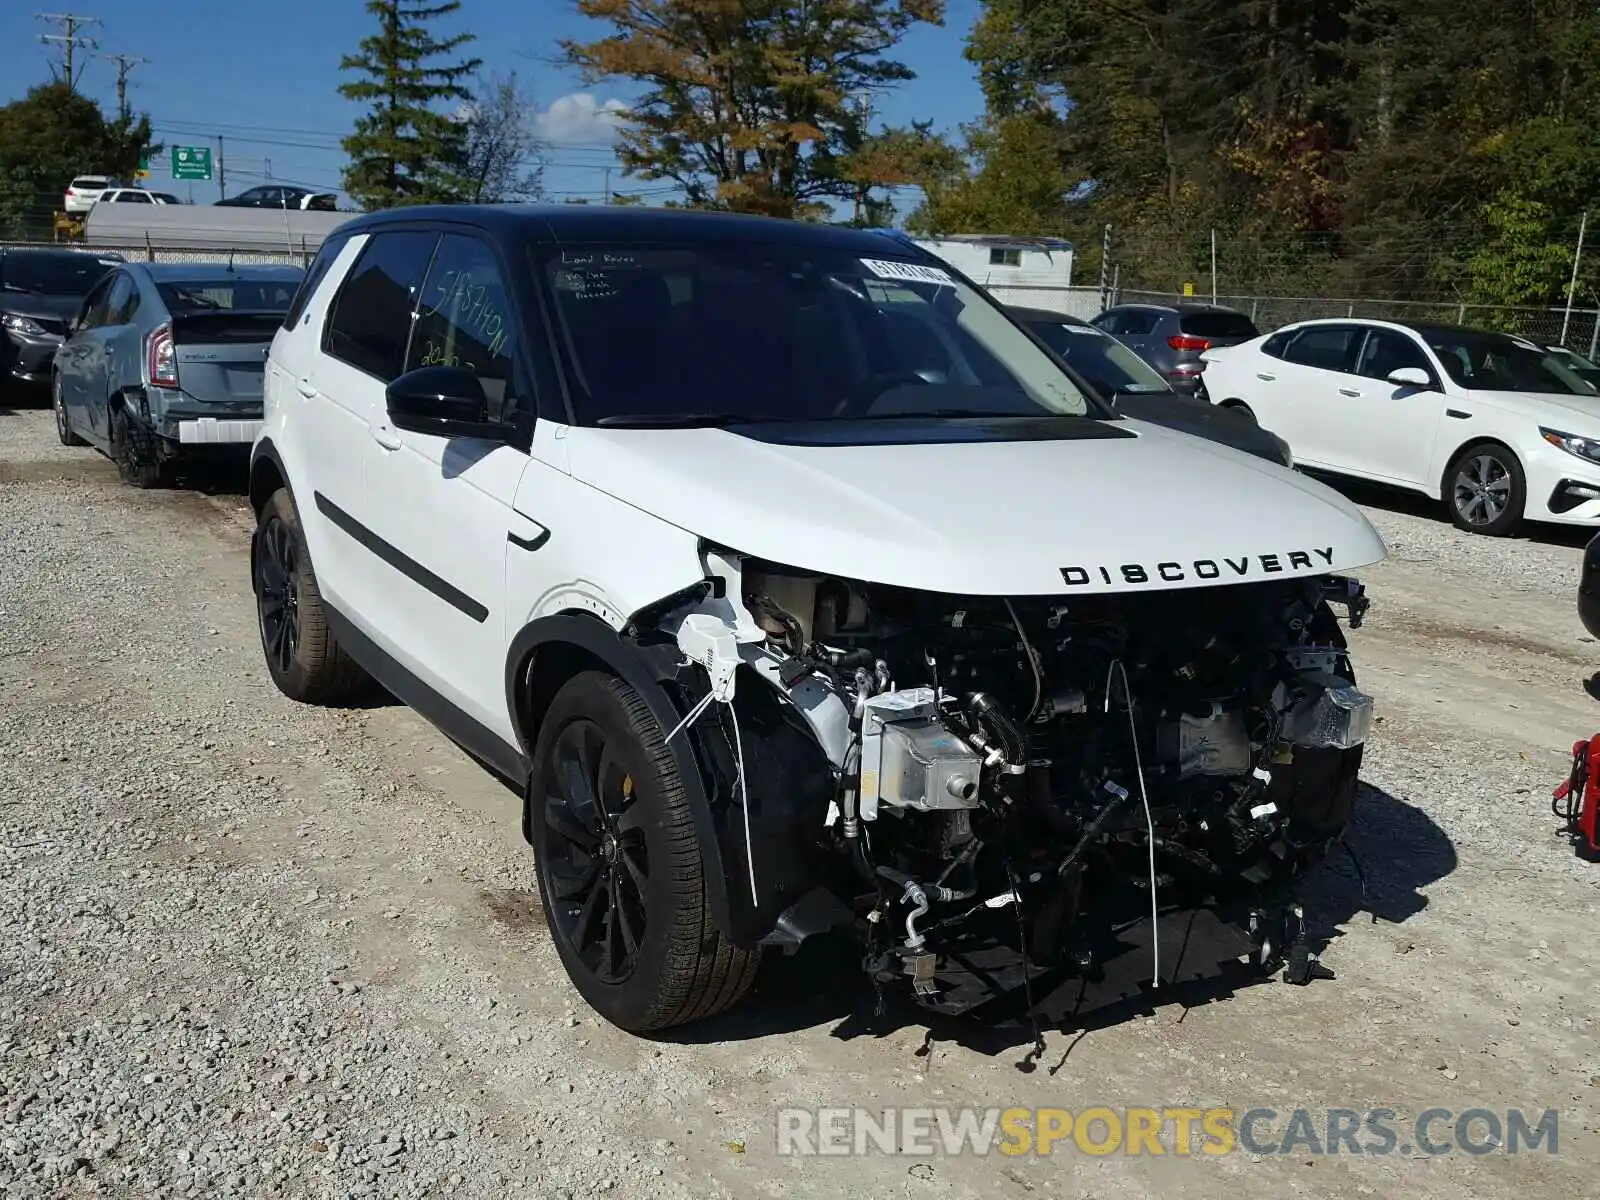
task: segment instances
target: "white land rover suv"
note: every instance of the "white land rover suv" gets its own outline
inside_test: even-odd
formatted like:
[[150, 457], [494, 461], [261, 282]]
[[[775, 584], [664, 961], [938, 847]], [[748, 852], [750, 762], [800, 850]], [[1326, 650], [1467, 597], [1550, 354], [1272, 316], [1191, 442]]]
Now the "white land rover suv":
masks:
[[407, 209], [355, 219], [324, 245], [272, 346], [249, 491], [259, 521], [251, 556], [262, 643], [273, 680], [291, 698], [332, 704], [381, 683], [517, 789], [546, 919], [574, 984], [597, 1011], [624, 1029], [648, 1031], [718, 1013], [750, 988], [760, 954], [832, 930], [861, 937], [868, 978], [946, 1012], [967, 1009], [1020, 984], [1098, 972], [1132, 922], [1151, 920], [1154, 975], [1172, 978], [1159, 931], [1185, 913], [1238, 914], [1264, 964], [1305, 946], [1279, 922], [1283, 889], [1340, 837], [1350, 817], [1372, 702], [1356, 688], [1335, 605], [1357, 624], [1367, 601], [1345, 571], [1383, 558], [1383, 542], [1357, 509], [1324, 487], [1256, 456], [1120, 416], [977, 287], [900, 237], [753, 218], [657, 210]]

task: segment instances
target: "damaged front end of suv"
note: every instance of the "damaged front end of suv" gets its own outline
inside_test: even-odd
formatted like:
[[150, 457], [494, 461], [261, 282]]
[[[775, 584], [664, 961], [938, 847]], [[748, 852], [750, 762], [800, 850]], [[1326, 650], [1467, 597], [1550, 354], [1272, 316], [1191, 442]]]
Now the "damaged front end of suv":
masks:
[[[1361, 584], [1339, 573], [1273, 578], [1274, 554], [1259, 581], [1222, 583], [1262, 563], [1225, 559], [1151, 565], [1148, 578], [1193, 585], [1073, 594], [1073, 584], [1091, 584], [1089, 568], [1062, 568], [1063, 595], [963, 596], [868, 583], [711, 550], [705, 587], [659, 623], [681, 654], [674, 699], [708, 787], [732, 920], [747, 941], [793, 949], [808, 935], [849, 928], [866, 943], [865, 966], [877, 986], [906, 986], [921, 1003], [948, 1013], [971, 1009], [1049, 972], [1092, 977], [1130, 928], [1172, 912], [1207, 910], [1263, 915], [1346, 829], [1373, 704], [1358, 688], [1336, 612], [1358, 626], [1368, 604]], [[1254, 936], [1261, 963], [1276, 958], [1281, 927], [1258, 927]], [[1156, 939], [1153, 977], [1172, 976]], [[1105, 589], [1112, 575], [1096, 567], [1093, 582]]]

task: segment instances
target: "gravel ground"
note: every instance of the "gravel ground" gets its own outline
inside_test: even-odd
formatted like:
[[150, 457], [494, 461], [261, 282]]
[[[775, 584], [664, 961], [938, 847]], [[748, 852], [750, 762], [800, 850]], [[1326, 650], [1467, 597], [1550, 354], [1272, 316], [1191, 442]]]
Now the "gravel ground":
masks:
[[[1592, 1191], [1600, 1069], [1593, 1019], [1593, 938], [1600, 869], [1579, 864], [1554, 835], [1547, 799], [1571, 740], [1600, 726], [1600, 709], [1581, 687], [1600, 659], [1571, 609], [1581, 540], [1565, 535], [1495, 543], [1458, 534], [1419, 506], [1363, 494], [1395, 557], [1366, 576], [1376, 604], [1353, 649], [1383, 714], [1352, 839], [1369, 875], [1369, 919], [1347, 874], [1331, 870], [1313, 893], [1336, 979], [1301, 989], [1262, 983], [1198, 1008], [1164, 1004], [1079, 1037], [1052, 1033], [1042, 1069], [1029, 1073], [972, 1031], [916, 1024], [851, 1038], [851, 982], [781, 967], [744, 1009], [709, 1026], [652, 1043], [597, 1024], [567, 984], [542, 926], [512, 797], [404, 708], [332, 712], [293, 706], [274, 691], [260, 667], [246, 577], [247, 510], [237, 495], [124, 490], [98, 454], [56, 447], [47, 412], [0, 410], [0, 914], [0, 1196], [251, 1196], [1142, 1197], [1188, 1191], [1197, 1196], [1567, 1197]], [[789, 1159], [775, 1153], [775, 1110], [783, 1104], [1354, 1107], [1560, 1110], [1560, 1153], [1476, 1157], [1098, 1157]]]

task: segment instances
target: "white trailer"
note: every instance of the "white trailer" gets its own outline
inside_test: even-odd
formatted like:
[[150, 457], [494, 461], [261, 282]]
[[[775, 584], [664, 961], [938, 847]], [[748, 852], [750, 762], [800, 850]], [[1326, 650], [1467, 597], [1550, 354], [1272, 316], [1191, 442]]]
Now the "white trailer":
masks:
[[991, 293], [1001, 303], [1049, 310], [1084, 317], [1092, 316], [1099, 311], [1099, 294], [1072, 290], [1073, 244], [1062, 239], [1000, 235], [950, 235], [914, 239], [916, 244], [943, 259]]

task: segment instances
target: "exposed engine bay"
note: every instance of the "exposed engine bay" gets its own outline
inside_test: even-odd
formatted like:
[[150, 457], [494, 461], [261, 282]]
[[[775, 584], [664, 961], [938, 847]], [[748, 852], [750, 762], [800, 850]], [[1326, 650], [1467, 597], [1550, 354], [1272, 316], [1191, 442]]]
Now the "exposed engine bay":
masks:
[[[836, 579], [745, 559], [727, 577], [743, 601], [738, 656], [801, 712], [832, 770], [826, 814], [812, 836], [841, 866], [832, 886], [868, 942], [867, 968], [879, 984], [908, 980], [920, 1001], [955, 1010], [979, 1001], [968, 966], [1007, 951], [1025, 981], [1035, 969], [1090, 970], [1108, 934], [1161, 912], [1271, 897], [1320, 858], [1349, 822], [1373, 702], [1356, 688], [1334, 605], [1358, 626], [1368, 604], [1360, 584], [1340, 576], [1159, 592], [1068, 597], [964, 598]], [[677, 633], [686, 655], [710, 669], [718, 700], [717, 656], [709, 618], [691, 617]], [[751, 897], [758, 898], [760, 869], [751, 849]], [[1158, 943], [1151, 975], [1163, 975]]]

